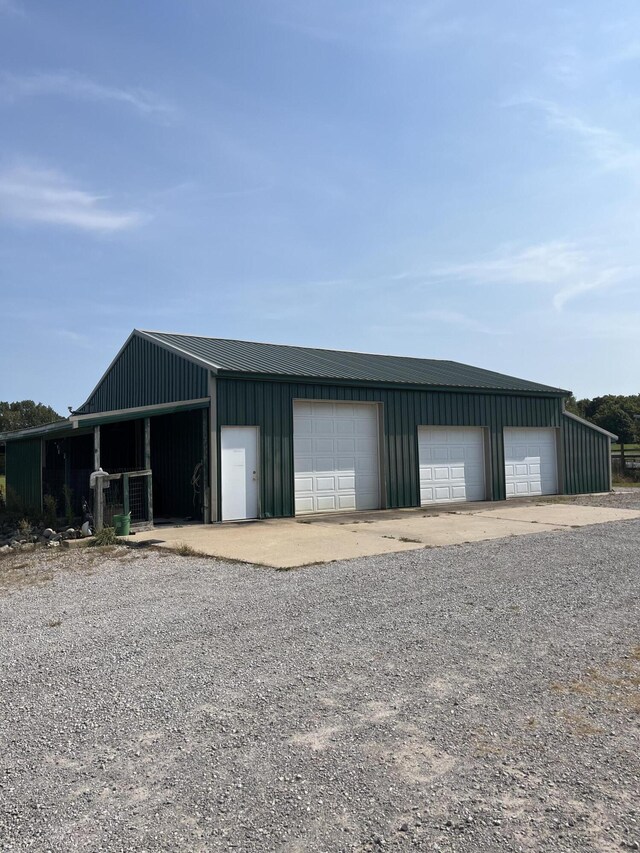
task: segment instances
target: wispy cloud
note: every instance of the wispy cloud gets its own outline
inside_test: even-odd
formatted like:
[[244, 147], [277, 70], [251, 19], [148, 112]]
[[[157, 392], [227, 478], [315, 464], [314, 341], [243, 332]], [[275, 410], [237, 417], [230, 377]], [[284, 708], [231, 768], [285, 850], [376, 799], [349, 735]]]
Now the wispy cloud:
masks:
[[83, 334], [67, 329], [61, 329], [59, 328], [54, 330], [54, 335], [65, 342], [84, 349], [89, 349], [92, 345], [92, 341], [89, 335]]
[[143, 218], [140, 212], [112, 210], [106, 203], [109, 197], [97, 195], [75, 186], [68, 177], [56, 171], [19, 166], [0, 171], [0, 218], [28, 222], [58, 225], [93, 232], [113, 232], [125, 230], [140, 224]]
[[364, 5], [343, 0], [317, 1], [301, 4], [295, 0], [281, 0], [273, 22], [295, 30], [315, 40], [345, 44], [362, 48], [408, 50], [422, 48], [426, 42], [433, 42], [467, 34], [471, 31], [475, 32], [477, 24], [472, 24], [469, 19], [455, 12], [452, 0], [374, 0]]
[[614, 265], [608, 258], [599, 258], [576, 243], [561, 241], [553, 241], [518, 249], [504, 249], [492, 255], [470, 262], [440, 266], [431, 271], [432, 276], [482, 284], [528, 285], [551, 286], [555, 291], [552, 298], [553, 306], [559, 311], [570, 301], [584, 294], [613, 286], [638, 274], [638, 267]]
[[497, 330], [486, 325], [474, 318], [460, 312], [444, 309], [429, 309], [431, 310], [422, 311], [412, 315], [416, 322], [433, 322], [452, 326], [472, 332], [491, 335], [500, 334], [509, 334], [503, 330]]
[[156, 115], [166, 118], [174, 114], [174, 108], [151, 92], [140, 88], [125, 88], [105, 85], [79, 74], [66, 71], [62, 72], [47, 72], [22, 75], [7, 73], [0, 74], [0, 100], [6, 103], [12, 103], [25, 98], [45, 96], [52, 96], [104, 102], [116, 102], [132, 108], [143, 114]]
[[0, 0], [0, 14], [23, 17], [25, 14], [23, 7], [13, 0]]
[[640, 182], [640, 146], [630, 142], [617, 132], [587, 120], [551, 101], [535, 98], [525, 98], [510, 100], [505, 106], [530, 106], [542, 112], [550, 128], [565, 132], [579, 142], [588, 155], [606, 170], [624, 172]]

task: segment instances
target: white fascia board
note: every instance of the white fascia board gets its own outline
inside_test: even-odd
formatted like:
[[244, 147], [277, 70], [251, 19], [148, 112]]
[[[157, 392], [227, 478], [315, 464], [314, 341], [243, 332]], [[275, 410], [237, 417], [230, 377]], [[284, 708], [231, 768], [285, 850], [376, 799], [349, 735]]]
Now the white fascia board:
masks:
[[607, 436], [613, 440], [617, 440], [618, 436], [596, 425], [591, 422], [580, 417], [571, 412], [564, 410], [563, 415], [572, 419], [586, 426]]

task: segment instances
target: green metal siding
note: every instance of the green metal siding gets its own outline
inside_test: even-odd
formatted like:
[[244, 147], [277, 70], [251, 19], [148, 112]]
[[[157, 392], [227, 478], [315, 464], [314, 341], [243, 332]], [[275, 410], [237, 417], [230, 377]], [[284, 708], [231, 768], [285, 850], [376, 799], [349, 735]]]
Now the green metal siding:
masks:
[[7, 502], [8, 508], [17, 511], [40, 511], [42, 507], [42, 445], [41, 438], [7, 442], [6, 449], [6, 468]]
[[609, 437], [585, 424], [564, 415], [562, 419], [562, 432], [564, 494], [578, 494], [594, 492], [605, 492], [611, 490], [610, 463], [610, 441]]
[[81, 414], [101, 412], [202, 398], [208, 396], [208, 374], [206, 369], [141, 337], [134, 335], [86, 403], [76, 411]]
[[217, 380], [218, 396], [218, 426], [260, 426], [261, 446], [261, 507], [264, 518], [294, 515], [293, 477], [293, 400], [300, 399], [373, 402], [382, 404], [384, 431], [382, 439], [385, 494], [388, 508], [419, 506], [419, 477], [417, 428], [422, 425], [445, 426], [474, 426], [487, 428], [490, 442], [490, 469], [489, 496], [495, 500], [505, 499], [503, 427], [559, 427], [562, 419], [561, 400], [553, 397], [476, 393], [420, 391], [359, 386], [225, 379]]

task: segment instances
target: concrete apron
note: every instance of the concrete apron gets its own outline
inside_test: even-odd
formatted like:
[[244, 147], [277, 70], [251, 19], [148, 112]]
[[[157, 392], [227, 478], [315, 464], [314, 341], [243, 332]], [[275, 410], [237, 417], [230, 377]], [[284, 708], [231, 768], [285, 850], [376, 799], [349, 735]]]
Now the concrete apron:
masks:
[[202, 554], [283, 569], [352, 558], [442, 546], [571, 528], [622, 520], [640, 518], [640, 511], [564, 504], [542, 505], [490, 505], [490, 510], [448, 510], [440, 508], [439, 514], [417, 510], [363, 513], [361, 521], [356, 514], [350, 514], [341, 521], [338, 515], [323, 520], [321, 516], [293, 519], [275, 519], [214, 525], [191, 525], [156, 529], [136, 535], [136, 542], [146, 542], [174, 550], [186, 545]]

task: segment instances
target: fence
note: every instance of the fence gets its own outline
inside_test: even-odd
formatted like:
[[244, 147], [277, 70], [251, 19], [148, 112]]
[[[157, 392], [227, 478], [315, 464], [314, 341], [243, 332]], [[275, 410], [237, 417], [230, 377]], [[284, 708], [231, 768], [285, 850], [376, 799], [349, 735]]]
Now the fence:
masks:
[[626, 456], [624, 469], [623, 467], [620, 456], [612, 456], [612, 473], [615, 479], [623, 479], [640, 483], [640, 456]]
[[94, 518], [96, 530], [100, 530], [105, 526], [113, 526], [113, 515], [127, 515], [131, 513], [131, 524], [150, 524], [153, 520], [152, 470], [140, 470], [114, 473], [106, 475], [102, 478], [106, 487], [101, 488], [99, 483], [94, 490]]

